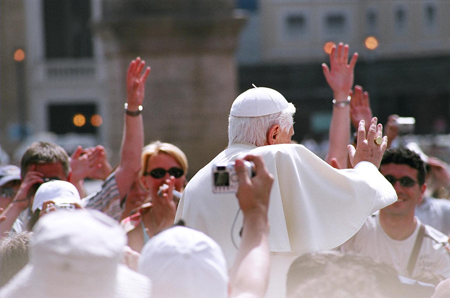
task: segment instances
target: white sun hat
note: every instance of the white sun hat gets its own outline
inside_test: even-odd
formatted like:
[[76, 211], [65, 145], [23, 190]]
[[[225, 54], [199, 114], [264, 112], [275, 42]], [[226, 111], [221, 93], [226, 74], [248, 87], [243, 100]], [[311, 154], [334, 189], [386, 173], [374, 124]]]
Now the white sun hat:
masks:
[[142, 250], [138, 268], [140, 273], [144, 274], [152, 280], [152, 298], [226, 298], [228, 295], [228, 271], [225, 259], [222, 251], [218, 244], [204, 233], [186, 227], [176, 226], [168, 229], [158, 234], [149, 240]]
[[68, 298], [102, 298], [106, 297], [121, 298], [147, 298], [151, 297], [151, 287], [150, 280], [146, 277], [133, 271], [120, 263], [126, 242], [126, 236], [118, 223], [106, 215], [94, 210], [76, 210], [71, 212], [65, 211], [53, 212], [40, 219], [35, 227], [30, 243], [30, 262], [7, 284], [0, 291], [0, 297], [5, 298], [20, 297], [51, 298], [63, 297]]
[[233, 103], [230, 111], [230, 115], [238, 117], [258, 117], [276, 113], [280, 112], [287, 108], [289, 104], [283, 95], [277, 91], [273, 89], [264, 87], [255, 87], [244, 92], [237, 97]]
[[16, 180], [21, 180], [20, 169], [20, 168], [14, 165], [3, 165], [5, 166], [0, 166], [0, 186], [2, 186], [11, 181]]
[[52, 201], [56, 204], [61, 203], [75, 203], [81, 205], [81, 199], [78, 191], [75, 186], [71, 183], [66, 181], [58, 180], [51, 180], [40, 185], [36, 192], [33, 202], [32, 207], [32, 211], [34, 212], [38, 209], [42, 210], [43, 203], [46, 201]]

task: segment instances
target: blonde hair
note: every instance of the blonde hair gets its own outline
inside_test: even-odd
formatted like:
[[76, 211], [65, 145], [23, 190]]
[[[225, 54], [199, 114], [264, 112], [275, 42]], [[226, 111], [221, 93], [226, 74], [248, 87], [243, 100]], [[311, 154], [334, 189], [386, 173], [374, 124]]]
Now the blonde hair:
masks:
[[147, 171], [147, 167], [148, 161], [151, 157], [160, 153], [167, 154], [174, 158], [184, 171], [185, 176], [188, 170], [188, 163], [187, 158], [183, 151], [176, 146], [172, 144], [158, 141], [154, 141], [143, 148], [141, 156], [142, 165], [141, 170], [141, 176]]

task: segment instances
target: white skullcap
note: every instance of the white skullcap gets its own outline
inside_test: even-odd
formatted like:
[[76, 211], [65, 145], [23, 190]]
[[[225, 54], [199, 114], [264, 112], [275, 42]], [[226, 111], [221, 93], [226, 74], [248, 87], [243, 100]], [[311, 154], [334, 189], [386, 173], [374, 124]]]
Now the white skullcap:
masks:
[[280, 112], [288, 107], [288, 103], [284, 96], [277, 91], [273, 89], [264, 87], [255, 87], [244, 92], [237, 97], [233, 103], [231, 108], [230, 115], [238, 117], [256, 117], [263, 116]]

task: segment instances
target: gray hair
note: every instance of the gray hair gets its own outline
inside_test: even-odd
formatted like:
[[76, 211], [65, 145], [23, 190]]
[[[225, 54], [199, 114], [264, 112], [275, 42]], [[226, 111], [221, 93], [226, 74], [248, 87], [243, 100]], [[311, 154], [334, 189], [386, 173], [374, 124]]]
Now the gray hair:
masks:
[[238, 117], [230, 115], [228, 129], [229, 146], [236, 143], [243, 143], [252, 144], [256, 146], [262, 146], [265, 144], [268, 130], [274, 125], [279, 125], [283, 131], [289, 131], [294, 122], [293, 121], [293, 115], [295, 114], [296, 110], [295, 106], [291, 103], [289, 103], [287, 108], [280, 112], [258, 117]]

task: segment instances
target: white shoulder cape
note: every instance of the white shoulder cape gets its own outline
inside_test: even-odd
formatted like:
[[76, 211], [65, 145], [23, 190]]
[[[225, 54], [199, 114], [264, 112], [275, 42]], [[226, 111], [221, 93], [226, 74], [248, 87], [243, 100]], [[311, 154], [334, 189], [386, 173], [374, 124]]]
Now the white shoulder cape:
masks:
[[275, 179], [271, 192], [269, 211], [270, 237], [270, 247], [272, 252], [291, 253], [298, 255], [308, 252], [337, 247], [354, 235], [361, 227], [369, 215], [378, 210], [395, 202], [397, 198], [395, 190], [372, 163], [360, 162], [354, 169], [338, 170], [333, 168], [313, 153], [301, 145], [288, 144], [257, 147], [244, 144], [235, 144], [226, 149], [196, 174], [188, 184], [181, 199], [177, 212], [176, 220], [183, 219], [187, 226], [201, 231], [213, 238], [222, 248], [229, 263], [231, 265], [239, 243], [239, 232], [242, 226], [242, 212], [235, 221], [239, 208], [235, 194], [212, 194], [212, 164], [226, 162], [250, 154], [263, 156], [266, 166]]

